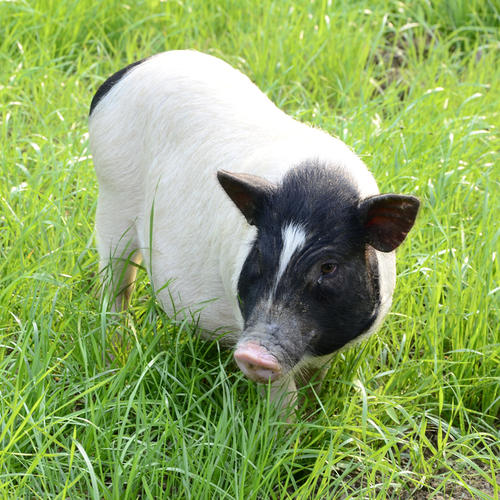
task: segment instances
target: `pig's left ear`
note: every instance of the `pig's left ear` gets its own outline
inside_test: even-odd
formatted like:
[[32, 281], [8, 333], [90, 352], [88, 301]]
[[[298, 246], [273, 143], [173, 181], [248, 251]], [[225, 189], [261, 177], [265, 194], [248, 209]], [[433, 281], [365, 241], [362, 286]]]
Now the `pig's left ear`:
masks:
[[219, 169], [217, 176], [220, 184], [230, 198], [242, 213], [250, 224], [255, 225], [257, 211], [272, 190], [273, 185], [264, 178], [248, 174], [240, 173], [233, 173]]
[[359, 205], [359, 211], [366, 235], [366, 242], [377, 250], [384, 252], [389, 252], [397, 248], [403, 241], [413, 225], [421, 202], [414, 196], [391, 194], [383, 194], [370, 197], [361, 201]]

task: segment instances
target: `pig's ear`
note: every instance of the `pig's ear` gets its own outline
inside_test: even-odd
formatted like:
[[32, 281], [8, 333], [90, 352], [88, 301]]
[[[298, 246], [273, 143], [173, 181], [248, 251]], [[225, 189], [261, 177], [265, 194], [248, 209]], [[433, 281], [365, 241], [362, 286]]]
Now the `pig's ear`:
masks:
[[250, 224], [255, 225], [256, 221], [256, 212], [272, 189], [272, 184], [268, 181], [260, 177], [242, 173], [233, 173], [222, 170], [217, 171], [217, 177], [222, 187], [230, 198], [242, 213]]
[[413, 225], [421, 202], [414, 196], [391, 194], [382, 194], [370, 197], [361, 201], [359, 205], [361, 220], [364, 226], [366, 238], [366, 242], [377, 250], [384, 252], [389, 252], [397, 248], [403, 241]]

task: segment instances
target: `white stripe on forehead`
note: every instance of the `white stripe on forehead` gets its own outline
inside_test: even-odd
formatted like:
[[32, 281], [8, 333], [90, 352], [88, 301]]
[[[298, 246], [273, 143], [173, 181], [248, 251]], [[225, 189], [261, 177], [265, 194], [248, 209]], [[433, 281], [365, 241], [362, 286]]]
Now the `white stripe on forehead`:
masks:
[[274, 288], [275, 290], [277, 286], [294, 253], [302, 247], [306, 240], [306, 233], [303, 227], [291, 223], [282, 229], [282, 235], [283, 245], [280, 257], [278, 270], [275, 282]]

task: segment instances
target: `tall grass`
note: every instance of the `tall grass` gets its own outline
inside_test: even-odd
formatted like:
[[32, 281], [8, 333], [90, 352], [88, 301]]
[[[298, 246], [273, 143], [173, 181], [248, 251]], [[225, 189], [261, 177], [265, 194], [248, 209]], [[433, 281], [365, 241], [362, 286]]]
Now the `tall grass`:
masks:
[[[492, 0], [422, 2], [315, 0], [244, 2], [236, 0], [214, 1], [14, 1], [0, 3], [0, 494], [4, 498], [235, 498], [239, 499], [372, 498], [498, 498], [500, 377], [498, 220], [499, 204], [499, 6]], [[280, 107], [297, 118], [321, 127], [350, 144], [371, 168], [383, 190], [418, 194], [423, 204], [417, 226], [398, 253], [398, 282], [393, 309], [381, 332], [365, 344], [337, 355], [321, 394], [306, 399], [295, 424], [283, 423], [233, 364], [230, 353], [197, 338], [195, 324], [167, 317], [159, 308], [143, 273], [128, 318], [111, 316], [99, 295], [93, 224], [97, 187], [87, 146], [87, 112], [92, 95], [107, 76], [130, 62], [161, 50], [190, 47], [218, 55], [249, 75]], [[130, 342], [129, 355], [110, 361], [106, 351], [109, 338], [120, 327]]]

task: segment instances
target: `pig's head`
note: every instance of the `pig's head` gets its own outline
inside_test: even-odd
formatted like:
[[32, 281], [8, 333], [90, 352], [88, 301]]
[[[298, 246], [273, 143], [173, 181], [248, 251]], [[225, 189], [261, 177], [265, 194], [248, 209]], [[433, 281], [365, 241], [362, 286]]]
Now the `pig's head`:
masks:
[[218, 177], [220, 184], [248, 221], [257, 228], [257, 236], [242, 268], [238, 282], [238, 294], [245, 327], [235, 351], [236, 363], [248, 377], [259, 382], [277, 379], [294, 369], [303, 359], [331, 354], [369, 330], [380, 316], [381, 306], [379, 258], [376, 251], [391, 252], [400, 245], [413, 225], [419, 206], [419, 200], [411, 195], [383, 194], [361, 199], [354, 182], [338, 171], [311, 165], [291, 170], [277, 186], [260, 177], [219, 171]]

